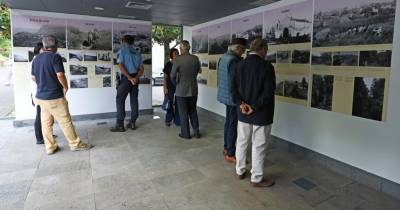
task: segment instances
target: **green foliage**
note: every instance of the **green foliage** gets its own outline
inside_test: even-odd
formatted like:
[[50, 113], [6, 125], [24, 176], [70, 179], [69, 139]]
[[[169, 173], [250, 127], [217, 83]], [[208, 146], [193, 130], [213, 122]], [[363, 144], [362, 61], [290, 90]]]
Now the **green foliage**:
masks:
[[1, 55], [8, 58], [11, 52], [11, 38], [10, 19], [10, 11], [8, 7], [2, 3], [0, 5], [0, 52], [0, 56]]
[[169, 59], [169, 50], [170, 50], [169, 46], [172, 41], [177, 40], [178, 44], [182, 38], [182, 27], [180, 26], [157, 25], [152, 25], [152, 37], [153, 43], [156, 43], [164, 46], [164, 53], [165, 61], [166, 63]]

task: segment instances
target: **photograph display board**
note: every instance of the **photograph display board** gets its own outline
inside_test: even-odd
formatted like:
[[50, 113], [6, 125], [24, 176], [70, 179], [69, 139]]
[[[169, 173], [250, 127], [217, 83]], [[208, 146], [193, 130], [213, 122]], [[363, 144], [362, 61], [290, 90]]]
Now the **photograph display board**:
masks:
[[198, 50], [192, 52], [201, 58], [202, 68], [206, 70], [207, 76], [203, 73], [198, 79], [199, 83], [206, 84], [211, 87], [216, 87], [218, 59], [226, 51], [227, 33], [231, 31], [231, 38], [240, 37], [250, 40], [260, 36], [268, 42], [269, 48], [265, 59], [273, 64], [275, 68], [277, 89], [275, 94], [278, 101], [297, 104], [323, 110], [335, 112], [378, 121], [385, 121], [386, 117], [392, 56], [396, 0], [305, 0], [300, 2], [235, 19], [225, 22], [208, 26], [208, 36], [204, 32], [206, 27], [193, 30], [193, 43], [199, 44], [200, 37], [209, 37], [209, 55], [204, 55]]
[[142, 54], [151, 54], [152, 43], [151, 42], [151, 24], [138, 24], [118, 23], [114, 23], [113, 26], [113, 52], [116, 53], [118, 52], [121, 46], [121, 40], [124, 35], [130, 35], [134, 37], [134, 45], [139, 49]]
[[192, 36], [192, 51], [194, 54], [207, 53], [208, 53], [208, 27], [206, 27], [204, 28], [198, 29], [193, 31]]
[[111, 37], [112, 29], [112, 23], [110, 22], [86, 21], [82, 20], [67, 20], [67, 31], [68, 43], [67, 45], [68, 49], [77, 50], [107, 50], [111, 51], [112, 49]]

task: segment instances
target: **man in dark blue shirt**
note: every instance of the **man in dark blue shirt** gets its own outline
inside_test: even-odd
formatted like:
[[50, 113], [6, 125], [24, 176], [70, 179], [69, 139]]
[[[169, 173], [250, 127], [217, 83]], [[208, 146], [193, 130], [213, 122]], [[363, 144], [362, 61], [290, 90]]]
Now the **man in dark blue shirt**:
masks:
[[57, 143], [54, 138], [52, 127], [54, 123], [53, 117], [57, 121], [69, 143], [70, 149], [73, 151], [77, 151], [90, 149], [93, 146], [82, 142], [77, 135], [73, 125], [71, 117], [69, 112], [68, 103], [65, 97], [68, 90], [68, 86], [64, 68], [62, 61], [62, 57], [57, 53], [57, 39], [53, 36], [46, 36], [42, 39], [44, 50], [42, 53], [35, 57], [32, 63], [32, 78], [37, 84], [36, 100], [41, 108], [41, 119], [43, 136], [46, 147], [47, 154], [54, 154], [58, 149]]

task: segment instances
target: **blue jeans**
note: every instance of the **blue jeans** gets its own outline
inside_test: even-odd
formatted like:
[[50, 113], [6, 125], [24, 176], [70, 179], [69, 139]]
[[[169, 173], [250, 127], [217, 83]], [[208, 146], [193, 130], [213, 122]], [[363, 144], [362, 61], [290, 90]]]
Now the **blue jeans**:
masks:
[[168, 92], [168, 95], [165, 96], [168, 97], [170, 105], [169, 103], [169, 105], [170, 109], [168, 109], [166, 114], [165, 121], [167, 123], [172, 123], [170, 122], [174, 121], [175, 125], [179, 126], [180, 124], [180, 120], [178, 108], [177, 103], [176, 105], [175, 91], [174, 91], [170, 89]]
[[226, 106], [226, 118], [224, 128], [224, 149], [227, 151], [227, 155], [233, 157], [231, 156], [235, 156], [236, 145], [237, 133], [238, 118], [237, 115], [237, 106]]
[[117, 88], [116, 104], [117, 108], [117, 124], [121, 126], [124, 125], [123, 123], [126, 115], [125, 110], [125, 101], [129, 93], [130, 96], [131, 114], [131, 122], [135, 122], [138, 117], [139, 113], [138, 106], [139, 108], [138, 101], [138, 92], [139, 90], [138, 85], [134, 85], [124, 76], [122, 76], [120, 82], [120, 83]]

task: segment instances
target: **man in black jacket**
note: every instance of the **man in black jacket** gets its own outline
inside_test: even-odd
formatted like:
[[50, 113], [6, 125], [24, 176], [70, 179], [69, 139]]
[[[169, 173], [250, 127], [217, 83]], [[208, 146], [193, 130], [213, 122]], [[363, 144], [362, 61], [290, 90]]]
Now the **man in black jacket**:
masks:
[[252, 159], [251, 182], [254, 187], [269, 187], [274, 185], [274, 181], [263, 178], [264, 159], [266, 154], [266, 150], [268, 145], [271, 140], [270, 135], [274, 114], [274, 94], [276, 87], [276, 81], [274, 67], [268, 62], [265, 59], [268, 47], [267, 43], [261, 39], [256, 39], [251, 42], [251, 52], [246, 58], [238, 64], [237, 68], [232, 77], [232, 88], [231, 88], [233, 99], [236, 104], [240, 104], [240, 108], [238, 111], [238, 133], [236, 149], [236, 172], [239, 179], [244, 179], [246, 175], [246, 158], [247, 148], [250, 138], [252, 141]]

